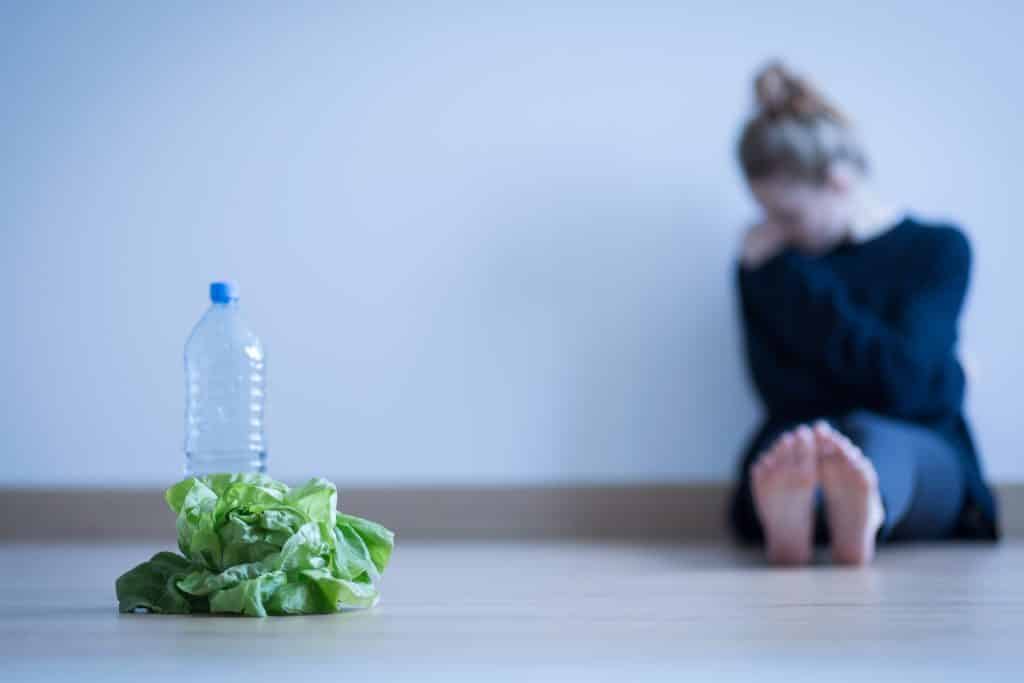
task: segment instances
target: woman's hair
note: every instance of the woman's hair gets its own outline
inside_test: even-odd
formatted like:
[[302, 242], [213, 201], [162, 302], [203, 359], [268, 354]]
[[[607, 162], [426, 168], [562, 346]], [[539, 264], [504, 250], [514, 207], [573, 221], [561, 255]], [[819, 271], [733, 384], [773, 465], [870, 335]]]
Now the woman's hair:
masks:
[[749, 181], [779, 174], [798, 180], [820, 183], [825, 181], [833, 164], [845, 163], [864, 173], [867, 169], [866, 155], [847, 118], [830, 103], [806, 80], [790, 71], [782, 63], [774, 62], [763, 68], [754, 79], [757, 111], [744, 127], [739, 142], [739, 161]]

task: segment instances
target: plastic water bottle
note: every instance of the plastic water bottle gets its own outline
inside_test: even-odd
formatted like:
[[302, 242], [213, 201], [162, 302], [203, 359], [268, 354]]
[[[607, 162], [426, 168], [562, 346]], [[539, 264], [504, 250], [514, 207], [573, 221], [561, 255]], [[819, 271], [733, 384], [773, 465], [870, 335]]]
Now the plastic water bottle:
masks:
[[238, 300], [238, 287], [232, 282], [215, 282], [210, 285], [211, 305], [192, 331], [185, 348], [186, 399], [185, 444], [187, 476], [231, 472], [264, 472], [266, 468], [266, 448], [263, 430], [264, 418], [266, 369], [262, 344], [243, 319]]

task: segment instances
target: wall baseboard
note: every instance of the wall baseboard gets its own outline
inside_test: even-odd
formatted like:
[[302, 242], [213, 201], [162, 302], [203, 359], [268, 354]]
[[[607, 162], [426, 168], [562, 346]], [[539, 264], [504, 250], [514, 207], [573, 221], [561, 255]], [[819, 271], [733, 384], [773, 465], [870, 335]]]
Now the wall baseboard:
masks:
[[[715, 539], [727, 533], [725, 521], [730, 485], [720, 483], [687, 484], [476, 487], [378, 488], [343, 489], [339, 494], [341, 510], [376, 520], [408, 538], [566, 538], [570, 537]], [[158, 489], [0, 488], [0, 541], [174, 539], [174, 519]], [[1006, 536], [1024, 536], [1024, 482], [997, 486], [1002, 512], [1002, 525]]]

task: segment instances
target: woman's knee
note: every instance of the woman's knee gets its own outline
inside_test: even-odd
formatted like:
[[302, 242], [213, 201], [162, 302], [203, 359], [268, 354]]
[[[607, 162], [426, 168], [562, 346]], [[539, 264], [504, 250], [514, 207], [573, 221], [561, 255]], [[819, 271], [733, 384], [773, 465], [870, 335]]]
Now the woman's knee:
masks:
[[859, 409], [845, 414], [837, 420], [838, 429], [856, 443], [864, 447], [862, 442], [872, 437], [884, 439], [889, 436], [904, 437], [909, 434], [919, 435], [928, 433], [926, 429], [916, 424], [867, 410]]
[[883, 423], [892, 421], [892, 419], [871, 411], [862, 409], [858, 409], [849, 412], [841, 416], [838, 421], [842, 424], [856, 426], [868, 424]]

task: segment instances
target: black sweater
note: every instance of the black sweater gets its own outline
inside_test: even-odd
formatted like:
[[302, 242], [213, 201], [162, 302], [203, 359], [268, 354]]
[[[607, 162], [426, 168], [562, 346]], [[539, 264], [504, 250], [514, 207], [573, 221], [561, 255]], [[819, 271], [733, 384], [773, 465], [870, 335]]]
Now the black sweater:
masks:
[[955, 227], [927, 225], [908, 218], [880, 235], [863, 243], [847, 243], [818, 258], [787, 249], [756, 269], [739, 268], [738, 276], [747, 355], [753, 381], [768, 416], [744, 455], [744, 470], [763, 448], [768, 437], [793, 424], [862, 409], [927, 426], [951, 442], [961, 456], [968, 487], [958, 535], [996, 539], [998, 530], [995, 500], [985, 483], [973, 441], [962, 411], [966, 378], [955, 353], [959, 316], [969, 281], [971, 254], [967, 239]]

